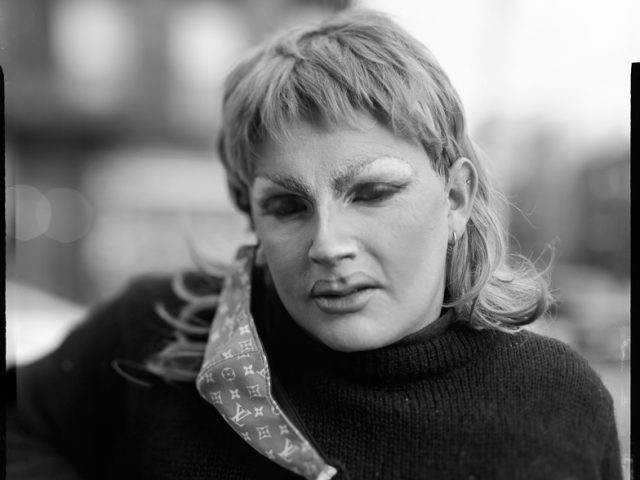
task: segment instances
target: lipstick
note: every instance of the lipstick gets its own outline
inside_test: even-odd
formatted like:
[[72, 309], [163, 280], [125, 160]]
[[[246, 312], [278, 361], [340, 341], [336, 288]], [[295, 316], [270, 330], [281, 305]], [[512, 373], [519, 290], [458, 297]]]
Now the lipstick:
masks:
[[315, 282], [310, 292], [310, 296], [321, 311], [330, 314], [344, 314], [357, 312], [366, 306], [379, 287], [369, 276], [362, 274], [356, 274], [351, 276], [334, 279], [322, 279]]

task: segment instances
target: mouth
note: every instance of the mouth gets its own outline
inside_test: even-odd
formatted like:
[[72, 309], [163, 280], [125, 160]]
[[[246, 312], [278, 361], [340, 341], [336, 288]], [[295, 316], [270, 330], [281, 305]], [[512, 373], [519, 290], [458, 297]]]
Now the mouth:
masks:
[[369, 302], [371, 298], [379, 287], [374, 281], [367, 276], [363, 275], [349, 277], [332, 280], [319, 280], [315, 282], [309, 295], [321, 311], [330, 314], [338, 314], [353, 313], [363, 309]]

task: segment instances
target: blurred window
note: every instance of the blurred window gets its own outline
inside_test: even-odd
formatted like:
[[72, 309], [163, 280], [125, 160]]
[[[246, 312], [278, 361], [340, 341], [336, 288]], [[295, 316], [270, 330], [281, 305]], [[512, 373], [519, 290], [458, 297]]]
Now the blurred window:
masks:
[[221, 86], [226, 75], [249, 44], [249, 38], [247, 21], [241, 17], [238, 11], [223, 3], [198, 1], [190, 3], [177, 3], [170, 13], [168, 20], [168, 39], [167, 52], [171, 87], [169, 101], [169, 108], [176, 127], [191, 135], [209, 136], [215, 130], [220, 109]]
[[126, 81], [132, 73], [135, 62], [135, 29], [127, 10], [120, 2], [105, 0], [61, 0], [52, 11], [52, 49], [56, 66], [63, 80], [62, 84], [69, 100], [84, 110], [97, 111], [109, 110], [121, 99]]

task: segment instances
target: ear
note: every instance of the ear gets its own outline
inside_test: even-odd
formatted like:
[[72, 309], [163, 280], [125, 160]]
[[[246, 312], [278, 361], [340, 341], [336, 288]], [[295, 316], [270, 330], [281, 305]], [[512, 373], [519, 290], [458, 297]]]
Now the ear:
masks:
[[472, 162], [467, 158], [461, 157], [454, 162], [449, 169], [449, 177], [446, 190], [449, 204], [448, 220], [449, 228], [449, 235], [450, 241], [453, 237], [453, 231], [458, 239], [465, 233], [466, 226], [471, 214], [478, 186], [478, 178], [476, 169]]

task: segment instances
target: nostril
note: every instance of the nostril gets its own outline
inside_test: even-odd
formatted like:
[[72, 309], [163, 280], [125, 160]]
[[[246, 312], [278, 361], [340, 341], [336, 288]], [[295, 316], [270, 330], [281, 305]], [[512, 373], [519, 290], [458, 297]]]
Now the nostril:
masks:
[[350, 235], [347, 226], [343, 221], [337, 221], [334, 215], [332, 219], [327, 216], [323, 218], [318, 218], [315, 233], [309, 246], [308, 253], [309, 258], [312, 262], [320, 264], [328, 264], [333, 265], [338, 262], [346, 259], [355, 258], [357, 251], [357, 243], [354, 238]]
[[313, 245], [309, 250], [309, 257], [312, 262], [322, 264], [334, 264], [343, 260], [356, 258], [356, 249], [345, 244], [343, 245], [335, 245], [328, 248], [325, 246], [317, 246]]

